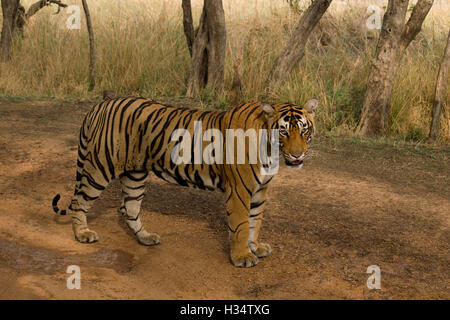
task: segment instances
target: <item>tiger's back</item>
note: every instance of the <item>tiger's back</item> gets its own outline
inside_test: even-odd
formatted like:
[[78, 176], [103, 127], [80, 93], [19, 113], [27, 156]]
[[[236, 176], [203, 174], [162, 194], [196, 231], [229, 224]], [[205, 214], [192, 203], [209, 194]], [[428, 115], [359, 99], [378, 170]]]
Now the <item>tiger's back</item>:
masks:
[[[91, 167], [85, 170], [92, 171], [99, 171], [103, 176], [99, 178], [108, 182], [124, 172], [131, 171], [152, 171], [160, 178], [185, 185], [201, 186], [205, 184], [200, 181], [196, 182], [195, 176], [202, 176], [206, 174], [201, 170], [205, 167], [192, 164], [189, 170], [180, 170], [179, 166], [171, 165], [171, 151], [177, 142], [171, 140], [171, 133], [178, 129], [183, 129], [193, 132], [195, 121], [201, 121], [205, 129], [209, 126], [220, 130], [224, 112], [212, 111], [204, 111], [161, 104], [153, 100], [142, 98], [117, 98], [97, 105], [87, 116], [88, 126], [86, 156], [88, 160], [86, 164]], [[220, 186], [215, 178], [208, 187], [216, 187]], [[218, 168], [214, 168], [214, 174], [219, 175]], [[81, 149], [83, 149], [83, 143], [80, 143]]]

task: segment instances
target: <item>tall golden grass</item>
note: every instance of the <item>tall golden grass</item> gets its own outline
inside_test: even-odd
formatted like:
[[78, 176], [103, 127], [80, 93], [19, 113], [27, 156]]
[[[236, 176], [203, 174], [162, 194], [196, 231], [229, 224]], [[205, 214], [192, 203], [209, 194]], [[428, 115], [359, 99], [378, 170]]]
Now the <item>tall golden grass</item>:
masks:
[[[185, 82], [191, 64], [182, 25], [181, 0], [97, 0], [89, 2], [95, 32], [97, 55], [97, 85], [94, 92], [88, 92], [88, 64], [89, 54], [88, 35], [83, 18], [81, 30], [68, 30], [65, 23], [69, 15], [65, 10], [55, 16], [56, 7], [43, 8], [26, 26], [24, 38], [16, 37], [11, 62], [0, 66], [0, 95], [39, 98], [99, 98], [103, 89], [113, 89], [120, 95], [140, 95], [158, 98], [184, 96]], [[379, 31], [366, 29], [367, 5], [376, 4], [382, 8], [387, 2], [382, 0], [335, 0], [310, 39], [305, 56], [280, 89], [263, 97], [275, 101], [289, 101], [301, 103], [312, 97], [317, 97], [322, 104], [317, 116], [321, 133], [336, 135], [352, 135], [359, 118], [366, 82]], [[227, 47], [225, 73], [226, 91], [218, 96], [205, 90], [199, 97], [201, 104], [224, 109], [229, 106], [229, 90], [236, 65], [242, 75], [243, 101], [261, 100], [264, 93], [264, 81], [276, 57], [286, 44], [300, 16], [284, 0], [224, 0], [227, 28]], [[450, 26], [450, 1], [435, 0], [435, 4], [424, 24], [422, 31], [408, 49], [402, 62], [393, 93], [389, 135], [406, 139], [423, 140], [428, 134], [437, 71], [444, 49], [446, 36]], [[440, 141], [450, 142], [450, 112], [447, 108], [443, 115]], [[193, 0], [194, 21], [198, 21], [202, 5], [202, 0]], [[81, 5], [81, 1], [72, 0], [65, 3]], [[27, 8], [34, 0], [21, 1]], [[447, 105], [450, 100], [448, 92]]]

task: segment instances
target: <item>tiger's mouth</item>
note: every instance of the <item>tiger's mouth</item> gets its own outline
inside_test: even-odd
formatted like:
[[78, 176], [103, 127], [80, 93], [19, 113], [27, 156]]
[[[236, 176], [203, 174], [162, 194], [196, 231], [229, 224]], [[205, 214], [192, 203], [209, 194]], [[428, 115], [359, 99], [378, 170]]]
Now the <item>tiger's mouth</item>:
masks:
[[287, 166], [294, 167], [299, 167], [303, 165], [303, 160], [289, 160], [285, 159], [285, 162]]
[[305, 160], [306, 156], [304, 155], [297, 157], [292, 156], [289, 152], [286, 152], [282, 149], [280, 150], [283, 156], [285, 164], [289, 167], [294, 169], [298, 169], [302, 168], [304, 160]]

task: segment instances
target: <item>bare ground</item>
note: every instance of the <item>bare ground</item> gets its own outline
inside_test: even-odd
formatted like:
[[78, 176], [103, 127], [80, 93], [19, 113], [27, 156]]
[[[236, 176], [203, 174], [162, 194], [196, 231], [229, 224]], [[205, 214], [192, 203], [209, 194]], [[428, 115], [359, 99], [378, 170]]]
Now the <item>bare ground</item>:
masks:
[[[138, 244], [116, 212], [121, 200], [118, 184], [113, 182], [96, 203], [88, 218], [90, 227], [98, 232], [101, 241], [88, 245], [74, 241], [69, 217], [57, 217], [51, 209], [51, 200], [56, 193], [62, 193], [62, 206], [67, 204], [73, 191], [78, 129], [83, 115], [92, 104], [27, 101], [1, 101], [0, 109], [0, 299], [7, 299], [192, 299], [449, 299], [449, 248], [450, 184], [449, 147], [384, 144], [341, 139], [319, 138], [314, 142], [312, 155], [299, 172], [282, 167], [272, 184], [261, 237], [275, 249], [254, 268], [242, 269], [233, 267], [229, 261], [223, 194], [219, 192], [200, 191], [168, 184], [153, 177], [149, 181], [142, 219], [147, 228], [160, 234], [163, 242], [158, 246], [146, 247]], [[78, 265], [81, 269], [81, 290], [67, 290], [66, 284], [68, 265]], [[381, 267], [381, 290], [370, 290], [366, 287], [367, 269], [371, 264]]]

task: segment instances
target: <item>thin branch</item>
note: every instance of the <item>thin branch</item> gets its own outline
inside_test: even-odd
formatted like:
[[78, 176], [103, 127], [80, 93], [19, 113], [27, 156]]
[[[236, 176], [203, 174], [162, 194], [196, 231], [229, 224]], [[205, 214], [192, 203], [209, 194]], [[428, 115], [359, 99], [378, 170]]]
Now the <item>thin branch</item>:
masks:
[[58, 7], [58, 13], [60, 7], [66, 8], [67, 6], [68, 5], [61, 2], [62, 1], [52, 0], [40, 0], [31, 5], [28, 10], [25, 16], [26, 20], [27, 20], [32, 16], [38, 12], [42, 8], [51, 4], [56, 4]]
[[442, 60], [439, 68], [435, 91], [435, 95], [434, 100], [432, 111], [432, 121], [430, 126], [429, 139], [432, 141], [436, 140], [439, 134], [440, 124], [441, 119], [442, 111], [447, 103], [446, 100], [446, 95], [448, 84], [448, 74], [450, 67], [450, 29], [448, 33], [447, 41]]
[[266, 80], [265, 87], [269, 89], [274, 87], [274, 85], [283, 81], [302, 58], [304, 55], [307, 42], [312, 31], [331, 4], [332, 0], [314, 0], [312, 3], [301, 17], [287, 45], [282, 52], [276, 59], [274, 64]]
[[90, 13], [89, 10], [86, 0], [82, 0], [83, 7], [85, 12], [87, 29], [88, 29], [90, 46], [90, 53], [89, 74], [89, 82], [90, 82], [88, 91], [92, 91], [94, 89], [95, 85], [95, 77], [96, 79], [95, 70], [95, 62], [96, 58], [95, 54], [94, 35], [93, 30]]
[[402, 45], [406, 48], [409, 44], [416, 36], [420, 32], [423, 22], [431, 8], [433, 4], [434, 0], [419, 0], [414, 7], [410, 17], [404, 28], [402, 33], [401, 38]]

